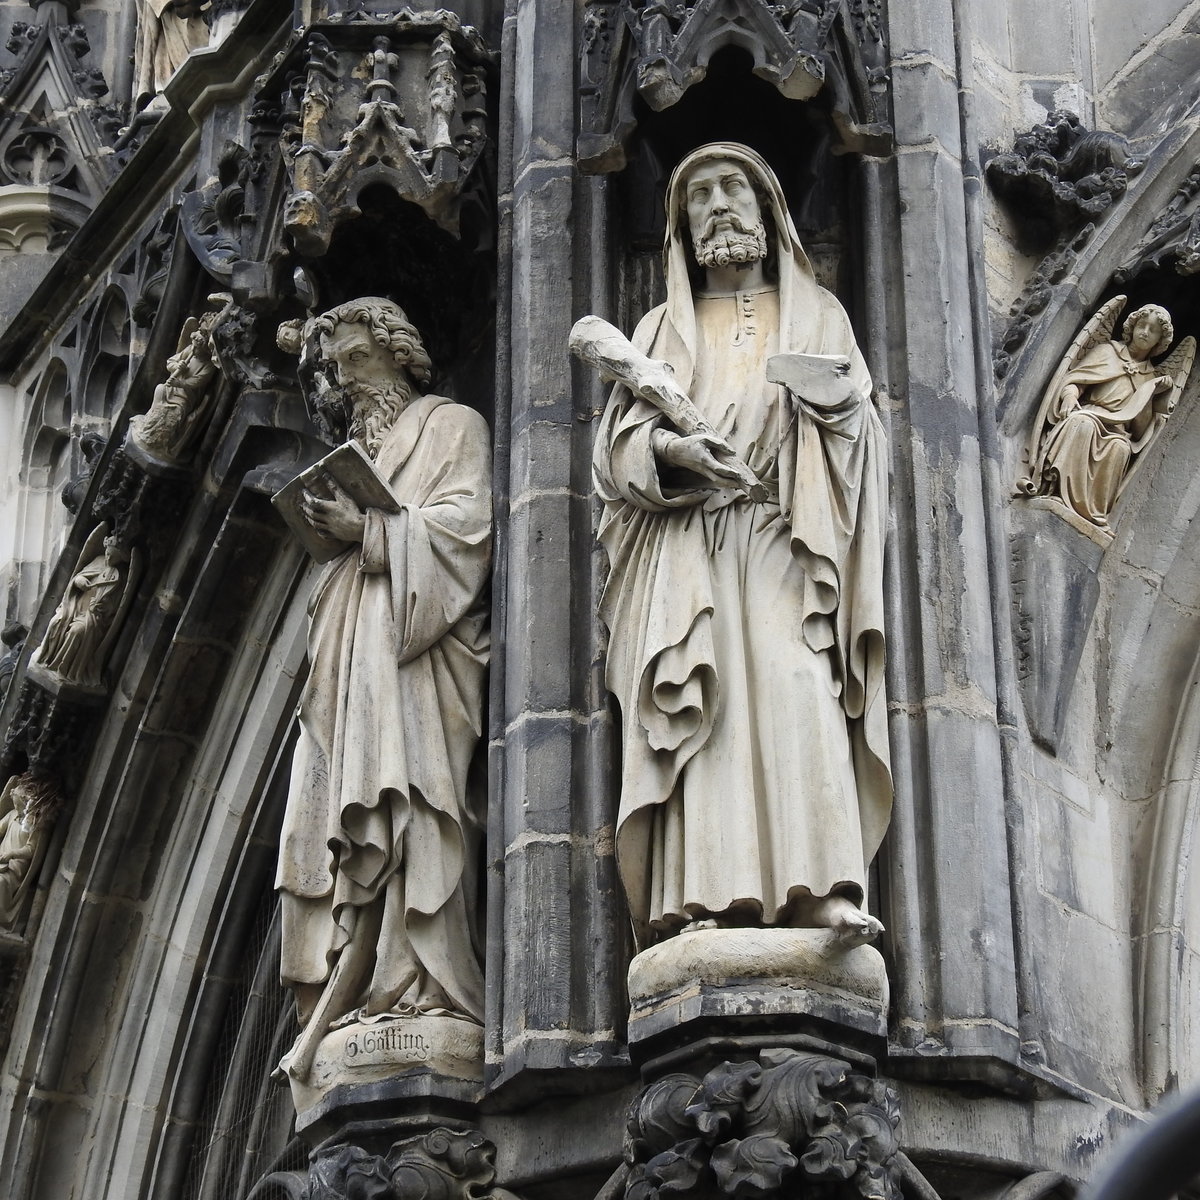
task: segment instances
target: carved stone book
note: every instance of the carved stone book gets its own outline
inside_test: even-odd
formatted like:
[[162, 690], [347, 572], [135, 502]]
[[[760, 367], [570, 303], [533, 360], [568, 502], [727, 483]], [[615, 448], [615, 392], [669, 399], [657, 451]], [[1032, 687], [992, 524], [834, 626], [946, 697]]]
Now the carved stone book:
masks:
[[845, 401], [845, 385], [835, 386], [849, 374], [850, 362], [845, 355], [795, 353], [772, 354], [767, 363], [767, 381], [785, 386], [793, 393], [818, 408], [834, 408]]
[[309, 524], [300, 507], [305, 490], [323, 499], [334, 498], [328, 480], [335, 480], [362, 509], [373, 508], [389, 513], [396, 513], [401, 509], [387, 482], [379, 473], [365, 451], [357, 441], [350, 441], [339, 447], [297, 476], [272, 497], [272, 503], [311, 556], [319, 563], [330, 561], [350, 547], [351, 543], [326, 536]]

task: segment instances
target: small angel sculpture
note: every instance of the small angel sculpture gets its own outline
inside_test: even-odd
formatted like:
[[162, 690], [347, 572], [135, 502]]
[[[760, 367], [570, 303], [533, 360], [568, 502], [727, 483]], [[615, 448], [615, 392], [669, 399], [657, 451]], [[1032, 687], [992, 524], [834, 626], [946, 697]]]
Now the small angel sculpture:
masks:
[[182, 329], [176, 353], [167, 360], [167, 380], [155, 388], [151, 407], [145, 415], [133, 417], [130, 423], [130, 439], [149, 456], [175, 463], [186, 457], [206, 422], [215, 397], [219, 365], [212, 332], [232, 305], [232, 297], [222, 293], [209, 297], [210, 302], [219, 303], [223, 306], [198, 318], [189, 316]]
[[1153, 304], [1140, 307], [1126, 318], [1118, 341], [1111, 336], [1126, 303], [1126, 296], [1117, 296], [1105, 304], [1082, 329], [1063, 359], [1043, 397], [1026, 451], [1030, 472], [1017, 483], [1020, 494], [1052, 498], [1106, 539], [1112, 537], [1108, 519], [1142, 453], [1152, 444], [1175, 407], [1188, 378], [1196, 352], [1195, 338], [1185, 337], [1170, 356], [1156, 366], [1151, 359], [1165, 352], [1174, 338], [1172, 319], [1164, 308]]
[[115, 534], [109, 536], [107, 524], [101, 524], [90, 535], [77, 561], [75, 573], [49, 625], [45, 636], [33, 660], [35, 666], [54, 675], [61, 681], [88, 690], [101, 689], [103, 668], [135, 589], [139, 565], [137, 553], [126, 548]]
[[60, 804], [59, 794], [51, 781], [26, 773], [10, 779], [0, 794], [0, 928], [14, 929], [44, 856], [49, 833], [57, 815]]

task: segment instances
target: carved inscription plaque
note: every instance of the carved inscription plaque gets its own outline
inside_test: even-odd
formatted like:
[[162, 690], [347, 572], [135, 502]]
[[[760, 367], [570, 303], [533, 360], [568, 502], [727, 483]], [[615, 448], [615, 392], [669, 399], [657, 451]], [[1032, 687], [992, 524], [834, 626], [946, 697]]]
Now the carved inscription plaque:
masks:
[[359, 1067], [426, 1062], [430, 1059], [432, 1048], [431, 1043], [424, 1033], [404, 1029], [400, 1026], [392, 1024], [373, 1028], [368, 1026], [356, 1029], [345, 1041], [343, 1049], [343, 1060], [347, 1067]]

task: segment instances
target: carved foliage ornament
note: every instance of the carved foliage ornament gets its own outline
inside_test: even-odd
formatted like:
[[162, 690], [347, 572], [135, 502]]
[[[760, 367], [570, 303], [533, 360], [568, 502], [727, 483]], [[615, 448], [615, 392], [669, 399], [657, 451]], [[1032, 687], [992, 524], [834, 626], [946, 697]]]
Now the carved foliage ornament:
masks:
[[511, 1193], [495, 1187], [494, 1146], [477, 1131], [461, 1132], [440, 1128], [396, 1143], [384, 1154], [373, 1154], [358, 1146], [346, 1144], [318, 1152], [313, 1158], [302, 1200], [412, 1200], [513, 1200]]
[[992, 157], [985, 170], [995, 194], [1009, 204], [1034, 240], [1047, 241], [1056, 233], [1073, 231], [1104, 213], [1126, 190], [1130, 176], [1140, 171], [1145, 161], [1135, 156], [1125, 138], [1111, 132], [1087, 130], [1075, 114], [1065, 111], [1049, 112], [1046, 121], [1015, 137], [1013, 151]]
[[1170, 269], [1180, 276], [1189, 277], [1200, 272], [1200, 164], [1192, 170], [1129, 257], [1114, 276], [1120, 286], [1148, 270]]
[[406, 9], [388, 20], [353, 13], [347, 21], [316, 22], [268, 79], [259, 97], [260, 102], [278, 101], [282, 124], [281, 147], [291, 186], [284, 210], [285, 227], [300, 253], [314, 257], [326, 253], [335, 226], [358, 213], [357, 197], [364, 188], [381, 183], [420, 207], [447, 232], [458, 233], [457, 199], [481, 154], [486, 140], [486, 73], [493, 59], [480, 35], [447, 10], [414, 13]]
[[624, 1153], [627, 1166], [626, 1200], [657, 1200], [665, 1194], [683, 1192], [706, 1197], [763, 1197], [779, 1194], [803, 1194], [814, 1184], [826, 1184], [830, 1196], [876, 1200], [899, 1200], [898, 1103], [893, 1089], [834, 1058], [787, 1049], [762, 1050], [754, 1060], [720, 1063], [701, 1078], [685, 1073], [669, 1074], [652, 1083], [631, 1106]]

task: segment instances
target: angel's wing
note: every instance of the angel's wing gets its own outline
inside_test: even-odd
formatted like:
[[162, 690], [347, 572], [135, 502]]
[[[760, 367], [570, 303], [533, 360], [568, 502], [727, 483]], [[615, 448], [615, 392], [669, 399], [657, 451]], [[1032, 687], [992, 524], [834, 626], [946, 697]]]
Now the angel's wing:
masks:
[[178, 340], [176, 353], [182, 353], [190, 344], [191, 338], [194, 333], [200, 329], [200, 323], [199, 319], [193, 316], [189, 316], [184, 322]]
[[1119, 294], [1104, 304], [1081, 329], [1063, 357], [1043, 394], [1027, 445], [1024, 460], [1028, 467], [1028, 473], [1017, 481], [1018, 494], [1035, 495], [1041, 490], [1041, 451], [1045, 436], [1046, 429], [1067, 376], [1093, 347], [1102, 342], [1111, 340], [1113, 330], [1126, 305], [1127, 297]]
[[1186, 384], [1196, 352], [1196, 339], [1190, 336], [1181, 340], [1172, 353], [1155, 367], [1160, 375], [1169, 376], [1173, 381], [1172, 388], [1161, 402], [1156, 397], [1153, 423], [1141, 441], [1134, 446], [1135, 456], [1133, 463], [1120, 483], [1117, 494], [1119, 500], [1147, 457], [1146, 452], [1155, 442], [1160, 435], [1163, 427], [1176, 406]]
[[1174, 382], [1171, 390], [1165, 402], [1165, 409], [1168, 414], [1173, 411], [1187, 382], [1196, 354], [1196, 338], [1189, 336], [1180, 341], [1174, 351], [1157, 366], [1161, 373], [1170, 376]]
[[107, 522], [101, 522], [89, 535], [77, 559], [72, 577], [96, 558], [102, 556], [104, 552], [103, 543], [109, 532], [109, 526]]
[[121, 585], [122, 589], [119, 604], [99, 649], [96, 660], [98, 669], [102, 671], [107, 661], [109, 653], [124, 623], [124, 619], [139, 584], [142, 564], [140, 550], [134, 546], [130, 552], [130, 559], [127, 565]]
[[0, 793], [0, 818], [3, 818], [6, 814], [14, 811], [15, 807], [12, 797], [12, 793], [21, 777], [18, 775], [13, 775], [8, 780]]

